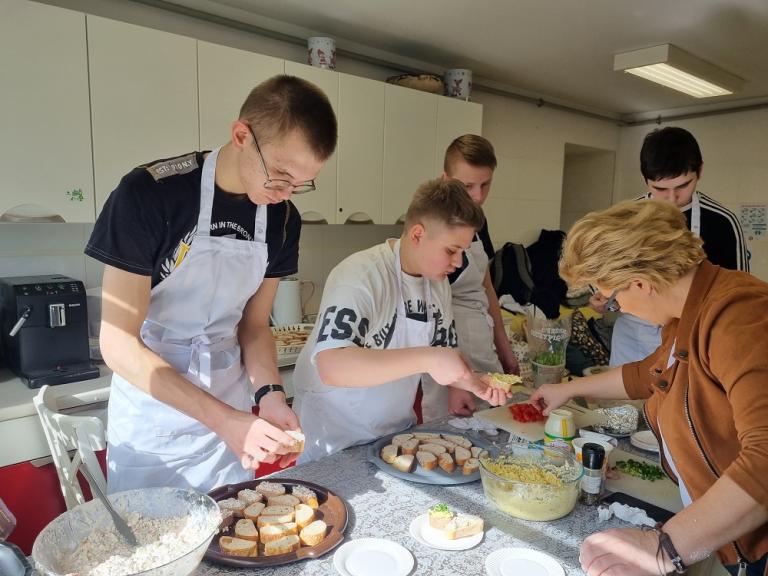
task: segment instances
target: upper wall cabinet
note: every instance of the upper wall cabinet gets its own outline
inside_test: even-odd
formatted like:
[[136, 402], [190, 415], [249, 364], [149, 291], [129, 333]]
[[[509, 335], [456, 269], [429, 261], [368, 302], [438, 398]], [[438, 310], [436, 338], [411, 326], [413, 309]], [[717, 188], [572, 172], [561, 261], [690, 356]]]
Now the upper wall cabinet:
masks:
[[473, 134], [480, 135], [482, 131], [482, 105], [444, 97], [438, 98], [437, 133], [435, 155], [435, 166], [434, 171], [435, 175], [441, 175], [444, 169], [444, 155], [445, 151], [452, 141], [459, 136], [466, 134]]
[[284, 60], [261, 55], [242, 50], [199, 41], [197, 46], [198, 56], [200, 135], [200, 148], [209, 151], [230, 141], [232, 123], [239, 117], [240, 108], [253, 88], [270, 77], [284, 73], [285, 67]]
[[[305, 220], [316, 221], [325, 221], [332, 224], [337, 222], [337, 155], [335, 152], [326, 162], [315, 180], [317, 189], [306, 194], [295, 195], [291, 198]], [[339, 74], [332, 71], [316, 68], [286, 60], [284, 73], [310, 81], [319, 87], [327, 96], [338, 119], [339, 83]]]
[[379, 82], [346, 74], [340, 74], [339, 92], [338, 197], [336, 223], [343, 223], [349, 220], [382, 223], [382, 193], [385, 85]]
[[97, 213], [123, 175], [136, 166], [153, 160], [181, 155], [199, 149], [196, 40], [89, 15], [87, 19], [94, 163]]
[[85, 19], [84, 14], [25, 0], [0, 0], [0, 172], [4, 181], [0, 191], [0, 213], [8, 216], [36, 213], [58, 214], [68, 222], [94, 222], [94, 205], [86, 50]]
[[384, 224], [394, 224], [404, 216], [411, 199], [420, 184], [439, 175], [434, 170], [436, 143], [437, 104], [438, 96], [402, 87], [386, 84], [385, 89], [385, 111], [383, 197], [382, 218]]

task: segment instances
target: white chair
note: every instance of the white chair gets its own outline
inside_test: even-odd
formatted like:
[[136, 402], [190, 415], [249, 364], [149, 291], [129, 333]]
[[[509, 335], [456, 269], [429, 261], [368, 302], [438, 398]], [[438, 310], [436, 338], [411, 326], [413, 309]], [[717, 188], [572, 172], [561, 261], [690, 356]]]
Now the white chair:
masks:
[[78, 480], [78, 469], [85, 465], [101, 489], [106, 493], [106, 481], [94, 451], [106, 449], [106, 443], [104, 423], [98, 416], [81, 416], [61, 414], [58, 399], [53, 389], [48, 386], [43, 386], [33, 400], [36, 409], [40, 418], [56, 469], [67, 510], [85, 502]]

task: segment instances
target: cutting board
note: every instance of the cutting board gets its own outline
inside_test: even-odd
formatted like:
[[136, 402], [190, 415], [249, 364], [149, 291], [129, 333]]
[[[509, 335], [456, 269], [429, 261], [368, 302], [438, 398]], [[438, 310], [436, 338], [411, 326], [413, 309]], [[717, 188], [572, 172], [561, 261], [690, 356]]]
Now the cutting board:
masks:
[[[544, 422], [524, 423], [515, 421], [509, 410], [510, 404], [476, 412], [474, 416], [494, 426], [528, 441], [537, 442], [544, 439]], [[602, 416], [585, 408], [573, 405], [566, 405], [562, 407], [569, 410], [573, 413], [576, 429], [598, 423], [602, 420]]]
[[[653, 482], [615, 471], [618, 476], [616, 479], [606, 479], [605, 488], [613, 492], [622, 492], [649, 503], [673, 512], [679, 512], [683, 507], [679, 492], [679, 488], [670, 480], [666, 476], [662, 479]], [[658, 464], [652, 461], [618, 449], [613, 449], [608, 457], [609, 465], [613, 467], [616, 461], [632, 459], [650, 464]]]

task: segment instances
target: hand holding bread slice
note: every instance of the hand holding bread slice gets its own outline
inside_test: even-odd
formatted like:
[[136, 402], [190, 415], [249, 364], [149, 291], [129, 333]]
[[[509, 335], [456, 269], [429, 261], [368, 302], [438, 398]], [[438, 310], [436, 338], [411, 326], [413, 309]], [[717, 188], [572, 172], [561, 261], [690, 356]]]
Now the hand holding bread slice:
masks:
[[522, 379], [520, 376], [512, 374], [496, 373], [488, 373], [487, 376], [488, 385], [495, 388], [499, 388], [509, 393], [514, 385], [522, 384]]

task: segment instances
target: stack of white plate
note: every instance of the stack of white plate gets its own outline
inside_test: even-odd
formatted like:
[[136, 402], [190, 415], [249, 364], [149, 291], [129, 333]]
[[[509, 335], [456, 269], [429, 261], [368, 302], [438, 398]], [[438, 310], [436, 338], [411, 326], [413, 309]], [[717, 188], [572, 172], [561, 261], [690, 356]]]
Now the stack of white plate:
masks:
[[658, 453], [659, 451], [659, 445], [653, 433], [649, 430], [646, 430], [633, 433], [629, 439], [632, 445], [643, 450]]

